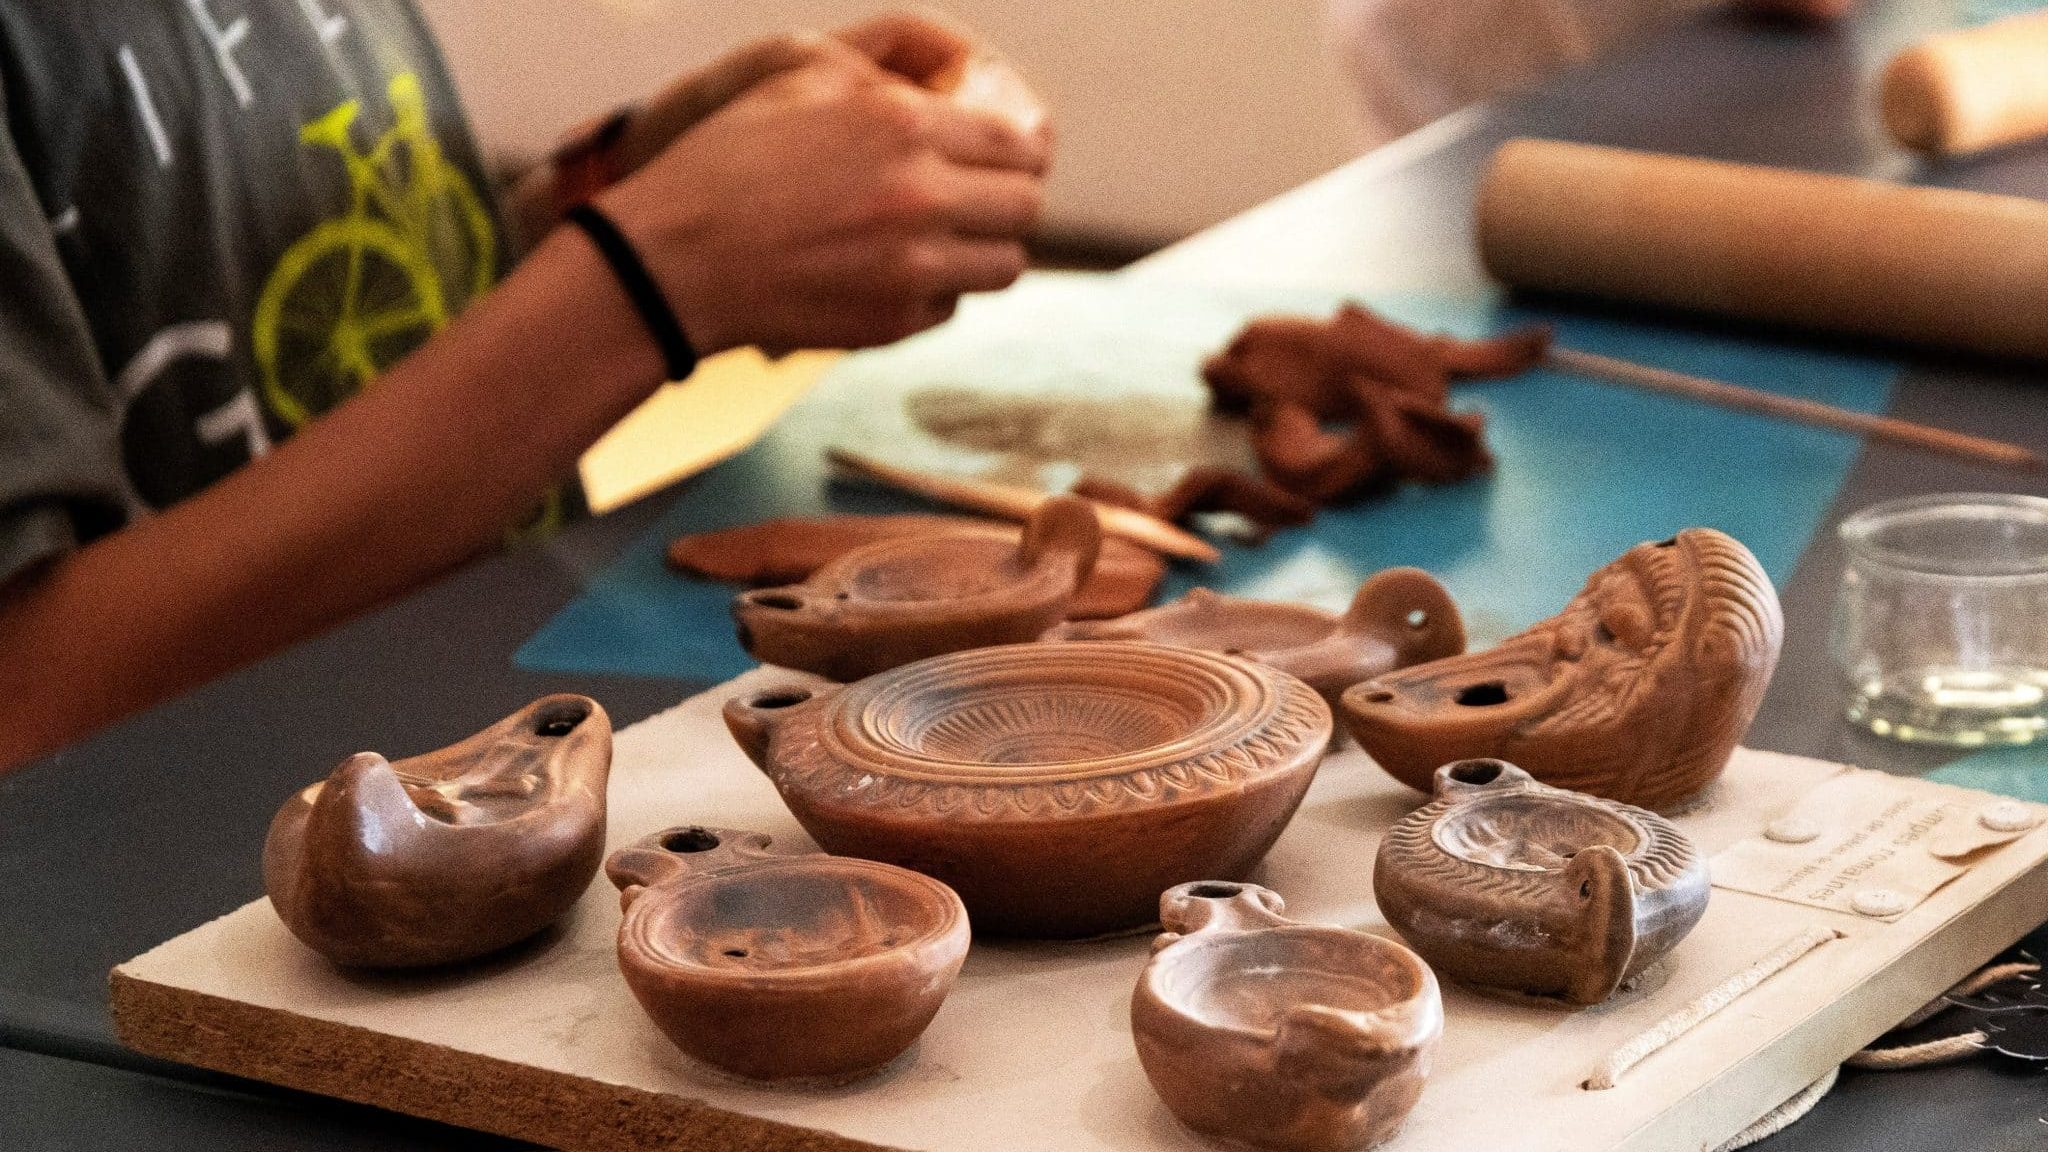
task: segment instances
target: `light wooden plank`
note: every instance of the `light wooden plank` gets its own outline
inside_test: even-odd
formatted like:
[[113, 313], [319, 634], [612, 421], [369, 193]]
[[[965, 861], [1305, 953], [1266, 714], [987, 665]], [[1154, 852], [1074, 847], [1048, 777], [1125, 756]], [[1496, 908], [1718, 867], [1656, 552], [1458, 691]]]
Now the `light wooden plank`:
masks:
[[[550, 938], [464, 973], [348, 977], [294, 941], [261, 900], [120, 966], [113, 982], [116, 1021], [124, 1040], [149, 1053], [549, 1144], [609, 1148], [1025, 1150], [1156, 1152], [1204, 1147], [1159, 1106], [1133, 1056], [1126, 1007], [1149, 937], [1060, 944], [978, 942], [948, 1004], [908, 1056], [871, 1080], [829, 1091], [766, 1089], [737, 1083], [686, 1063], [641, 1014], [614, 969], [617, 897], [601, 880]], [[1926, 902], [1890, 924], [1719, 890], [1702, 925], [1642, 987], [1594, 1010], [1567, 1013], [1498, 1002], [1446, 988], [1447, 1031], [1429, 1087], [1393, 1152], [1701, 1148], [1727, 1137], [2048, 916], [2048, 825], [1988, 855]], [[716, 712], [747, 678], [620, 733], [610, 799], [615, 844], [671, 824], [702, 823], [763, 829], [787, 844], [807, 844], [769, 783], [730, 745]], [[1332, 754], [1298, 817], [1254, 878], [1282, 892], [1296, 917], [1388, 932], [1371, 901], [1370, 868], [1380, 832], [1417, 800], [1352, 748]], [[1847, 932], [1640, 1066], [1610, 1092], [1587, 1092], [1578, 1085], [1605, 1053], [1791, 936], [1818, 923]], [[1679, 821], [1708, 854], [1750, 835], [1841, 766], [1744, 750], [1702, 808]]]

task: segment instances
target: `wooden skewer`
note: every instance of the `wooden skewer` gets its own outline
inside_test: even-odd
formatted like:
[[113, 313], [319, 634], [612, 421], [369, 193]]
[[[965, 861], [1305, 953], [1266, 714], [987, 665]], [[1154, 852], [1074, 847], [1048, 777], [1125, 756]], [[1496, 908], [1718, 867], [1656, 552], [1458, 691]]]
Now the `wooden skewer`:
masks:
[[[1032, 489], [967, 478], [934, 474], [889, 464], [845, 449], [828, 449], [827, 460], [842, 469], [885, 486], [942, 503], [1018, 522], [1027, 522], [1047, 494]], [[1092, 501], [1104, 531], [1168, 556], [1212, 564], [1222, 559], [1220, 551], [1207, 542], [1163, 520], [1135, 510]]]
[[1547, 367], [1608, 382], [1871, 437], [1919, 449], [2026, 471], [2040, 471], [2044, 463], [2041, 456], [2019, 445], [1946, 430], [1891, 417], [1861, 413], [1810, 400], [1776, 394], [1554, 345], [1544, 357]]

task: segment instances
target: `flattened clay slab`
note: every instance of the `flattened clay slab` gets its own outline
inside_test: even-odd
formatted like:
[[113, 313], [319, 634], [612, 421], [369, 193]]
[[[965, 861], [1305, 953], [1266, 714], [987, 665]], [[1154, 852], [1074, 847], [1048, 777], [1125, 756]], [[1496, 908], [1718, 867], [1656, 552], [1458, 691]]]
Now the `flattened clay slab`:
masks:
[[[822, 567], [859, 548], [884, 541], [943, 533], [988, 532], [1013, 545], [1021, 538], [1021, 526], [972, 517], [923, 514], [871, 516], [792, 517], [677, 537], [665, 553], [669, 567], [687, 575], [755, 587], [803, 582]], [[1097, 619], [1124, 615], [1146, 607], [1164, 576], [1167, 563], [1159, 555], [1120, 537], [1104, 536], [1097, 563], [1067, 611], [1069, 619]]]
[[1691, 528], [1661, 542], [1640, 544], [1597, 572], [1560, 614], [1493, 648], [1407, 668], [1355, 686], [1345, 693], [1340, 706], [1347, 728], [1385, 770], [1413, 788], [1427, 790], [1436, 767], [1458, 760], [1492, 758], [1516, 764], [1543, 782], [1665, 812], [1690, 802], [1719, 776], [1756, 713], [1778, 660], [1784, 625], [1775, 589], [1754, 556], [1737, 540], [1711, 528]]

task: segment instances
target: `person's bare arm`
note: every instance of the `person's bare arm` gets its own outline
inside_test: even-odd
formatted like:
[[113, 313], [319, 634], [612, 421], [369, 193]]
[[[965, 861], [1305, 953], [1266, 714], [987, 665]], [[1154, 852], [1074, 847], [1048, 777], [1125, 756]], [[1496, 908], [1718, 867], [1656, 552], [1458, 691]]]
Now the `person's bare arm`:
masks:
[[[658, 384], [662, 362], [608, 269], [579, 232], [555, 230], [499, 288], [370, 387], [262, 459], [185, 502], [64, 557], [0, 590], [0, 697], [10, 700], [14, 721], [0, 728], [0, 767], [16, 764], [395, 595], [487, 546], [603, 432]], [[701, 352], [752, 342], [774, 347], [867, 345], [895, 339], [943, 318], [960, 292], [1007, 285], [1022, 269], [1021, 237], [1036, 215], [1044, 146], [991, 116], [957, 109], [845, 51], [765, 82], [694, 127], [598, 202], [634, 241]]]
[[493, 540], [575, 461], [577, 453], [659, 381], [660, 361], [595, 252], [574, 235], [557, 234], [500, 288], [368, 391], [310, 426], [279, 449], [171, 509], [88, 546], [17, 583], [0, 606], [0, 692], [18, 702], [17, 721], [0, 728], [0, 763], [14, 763], [183, 688], [217, 675], [378, 602], [456, 563]]

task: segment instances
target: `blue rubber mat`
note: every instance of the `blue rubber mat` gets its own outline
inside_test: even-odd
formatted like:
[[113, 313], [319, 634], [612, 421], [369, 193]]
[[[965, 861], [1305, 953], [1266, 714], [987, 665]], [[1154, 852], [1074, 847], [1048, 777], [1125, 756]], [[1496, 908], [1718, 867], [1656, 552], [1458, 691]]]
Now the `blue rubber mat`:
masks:
[[[1693, 525], [1717, 526], [1747, 543], [1779, 582], [1787, 578], [1860, 448], [1852, 437], [1539, 371], [1517, 379], [1460, 386], [1453, 406], [1484, 412], [1499, 469], [1489, 477], [1444, 488], [1408, 487], [1389, 499], [1325, 513], [1309, 528], [1280, 533], [1259, 549], [1226, 545], [1224, 562], [1207, 569], [1176, 568], [1162, 597], [1201, 583], [1244, 596], [1302, 599], [1338, 608], [1365, 575], [1391, 565], [1416, 565], [1439, 575], [1462, 606], [1475, 642], [1488, 643], [1555, 612], [1593, 570], [1630, 546]], [[1114, 277], [1039, 276], [998, 297], [968, 301], [956, 322], [900, 345], [847, 358], [757, 446], [684, 485], [662, 521], [524, 645], [515, 658], [524, 668], [721, 680], [752, 666], [733, 638], [727, 607], [733, 588], [679, 578], [661, 565], [665, 543], [676, 535], [782, 515], [913, 510], [907, 498], [826, 484], [821, 452], [852, 432], [846, 397], [905, 395], [919, 386], [992, 385], [1008, 390], [1095, 393], [1107, 388], [1200, 389], [1195, 367], [1251, 316], [1277, 311], [1328, 312], [1340, 297], [1294, 293], [1242, 294], [1128, 285]], [[1552, 322], [1568, 346], [1874, 412], [1884, 409], [1897, 368], [1888, 361], [1801, 347], [1795, 343], [1572, 315], [1511, 311], [1484, 297], [1382, 299], [1373, 306], [1416, 327], [1475, 335], [1535, 319]]]

